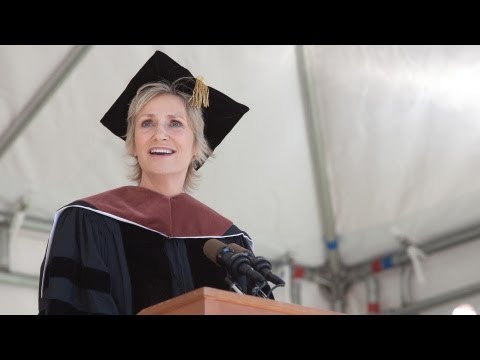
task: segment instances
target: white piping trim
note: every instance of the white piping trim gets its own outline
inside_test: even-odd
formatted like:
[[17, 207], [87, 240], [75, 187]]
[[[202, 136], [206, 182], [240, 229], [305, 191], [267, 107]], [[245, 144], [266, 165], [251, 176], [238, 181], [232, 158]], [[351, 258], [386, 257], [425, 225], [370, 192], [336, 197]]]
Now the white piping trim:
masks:
[[40, 291], [40, 298], [44, 297], [43, 296], [44, 280], [47, 263], [46, 263], [49, 258], [51, 240], [53, 237], [57, 222], [60, 215], [65, 209], [72, 207], [76, 207], [81, 208], [98, 213], [116, 220], [134, 225], [159, 234], [167, 238], [181, 238], [179, 239], [188, 238], [224, 238], [233, 237], [241, 235], [246, 239], [253, 251], [253, 241], [248, 236], [243, 233], [241, 233], [223, 236], [200, 236], [172, 237], [165, 234], [129, 220], [122, 218], [112, 214], [95, 209], [90, 208], [85, 206], [77, 205], [68, 205], [58, 210], [55, 214], [50, 236], [48, 240], [44, 266]]

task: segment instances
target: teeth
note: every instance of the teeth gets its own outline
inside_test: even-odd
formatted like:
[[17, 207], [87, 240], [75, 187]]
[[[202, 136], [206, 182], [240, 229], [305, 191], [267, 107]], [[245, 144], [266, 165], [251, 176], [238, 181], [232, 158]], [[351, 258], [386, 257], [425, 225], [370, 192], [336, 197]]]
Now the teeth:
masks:
[[164, 149], [154, 149], [149, 152], [152, 154], [172, 154], [173, 152], [172, 150]]

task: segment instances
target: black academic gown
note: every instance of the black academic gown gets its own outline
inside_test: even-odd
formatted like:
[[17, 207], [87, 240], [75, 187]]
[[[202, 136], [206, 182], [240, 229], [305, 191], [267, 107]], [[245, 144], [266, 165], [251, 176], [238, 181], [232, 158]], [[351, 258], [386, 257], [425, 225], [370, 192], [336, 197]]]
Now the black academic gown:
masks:
[[[79, 313], [102, 314], [136, 314], [142, 309], [198, 288], [206, 286], [222, 289], [229, 289], [225, 279], [227, 273], [208, 259], [202, 252], [204, 243], [211, 238], [216, 238], [226, 243], [234, 242], [250, 250], [252, 242], [248, 234], [240, 230], [229, 220], [187, 194], [182, 194], [169, 198], [144, 188], [133, 186], [126, 186], [73, 202], [60, 209], [56, 214], [45, 256], [41, 268], [39, 294], [39, 314], [66, 314]], [[244, 289], [248, 289], [248, 284], [243, 283]]]

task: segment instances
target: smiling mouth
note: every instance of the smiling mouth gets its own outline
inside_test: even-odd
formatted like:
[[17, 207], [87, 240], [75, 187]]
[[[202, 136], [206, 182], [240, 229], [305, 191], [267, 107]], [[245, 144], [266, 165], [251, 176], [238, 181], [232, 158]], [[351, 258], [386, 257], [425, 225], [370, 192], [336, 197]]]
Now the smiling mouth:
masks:
[[168, 149], [153, 149], [149, 151], [149, 154], [157, 156], [169, 156], [175, 153], [175, 151]]

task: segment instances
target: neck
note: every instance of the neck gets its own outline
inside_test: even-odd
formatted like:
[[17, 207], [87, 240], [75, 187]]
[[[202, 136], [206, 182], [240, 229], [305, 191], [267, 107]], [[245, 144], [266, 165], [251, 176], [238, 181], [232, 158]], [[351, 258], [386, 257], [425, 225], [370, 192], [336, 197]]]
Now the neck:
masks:
[[184, 178], [172, 176], [165, 175], [161, 175], [149, 176], [146, 174], [142, 174], [142, 177], [139, 186], [159, 193], [167, 197], [172, 197], [183, 193]]

